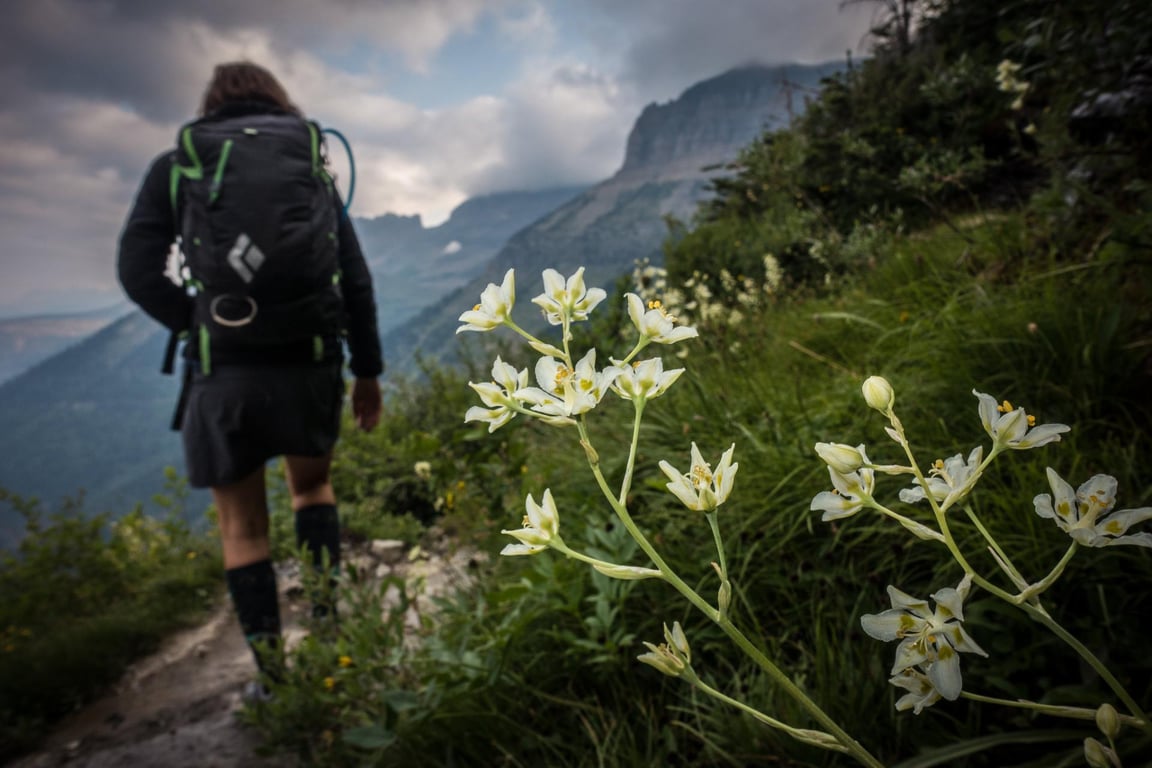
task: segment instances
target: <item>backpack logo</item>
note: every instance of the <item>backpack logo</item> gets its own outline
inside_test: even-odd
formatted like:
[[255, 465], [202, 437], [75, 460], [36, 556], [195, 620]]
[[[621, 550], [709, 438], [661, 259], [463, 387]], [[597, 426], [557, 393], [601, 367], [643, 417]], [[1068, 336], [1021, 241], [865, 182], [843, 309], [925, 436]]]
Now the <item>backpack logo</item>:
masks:
[[255, 272], [264, 264], [265, 254], [254, 244], [246, 233], [241, 233], [227, 256], [227, 262], [245, 283], [251, 283], [255, 276]]

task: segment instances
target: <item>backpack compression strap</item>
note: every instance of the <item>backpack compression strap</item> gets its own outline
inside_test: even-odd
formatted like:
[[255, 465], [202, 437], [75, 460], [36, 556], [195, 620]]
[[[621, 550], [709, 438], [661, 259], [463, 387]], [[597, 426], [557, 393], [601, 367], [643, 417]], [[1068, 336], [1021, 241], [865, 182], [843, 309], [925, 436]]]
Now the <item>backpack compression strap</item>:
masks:
[[344, 135], [338, 130], [331, 128], [325, 128], [321, 133], [335, 136], [342, 144], [347, 154], [350, 168], [348, 193], [344, 203], [344, 212], [347, 213], [350, 207], [354, 193], [356, 172], [353, 153], [350, 144]]

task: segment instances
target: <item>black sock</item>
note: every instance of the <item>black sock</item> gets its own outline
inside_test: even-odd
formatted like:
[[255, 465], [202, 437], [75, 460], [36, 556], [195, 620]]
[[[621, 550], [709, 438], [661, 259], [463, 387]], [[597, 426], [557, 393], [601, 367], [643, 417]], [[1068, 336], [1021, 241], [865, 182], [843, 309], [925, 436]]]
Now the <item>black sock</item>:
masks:
[[266, 559], [243, 566], [226, 570], [225, 574], [228, 587], [242, 630], [261, 670], [275, 680], [280, 674], [281, 628], [276, 578], [271, 560]]
[[295, 514], [295, 527], [297, 544], [305, 546], [311, 555], [313, 568], [322, 569], [326, 552], [329, 569], [328, 579], [321, 584], [321, 593], [315, 601], [312, 613], [315, 618], [322, 618], [335, 612], [335, 576], [339, 573], [340, 557], [340, 531], [337, 510], [335, 504], [315, 504], [297, 510]]

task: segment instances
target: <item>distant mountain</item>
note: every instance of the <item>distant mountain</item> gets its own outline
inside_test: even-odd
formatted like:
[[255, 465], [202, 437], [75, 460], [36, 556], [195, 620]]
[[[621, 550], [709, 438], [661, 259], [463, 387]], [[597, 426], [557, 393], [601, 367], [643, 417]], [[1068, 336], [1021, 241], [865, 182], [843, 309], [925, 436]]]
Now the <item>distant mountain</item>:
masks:
[[77, 313], [43, 314], [32, 316], [0, 319], [0, 384], [8, 380], [75, 343], [87, 337], [129, 311], [127, 303], [94, 311]]
[[[38, 496], [50, 506], [84, 488], [86, 510], [120, 512], [162, 490], [164, 466], [184, 467], [179, 435], [167, 429], [178, 392], [178, 380], [158, 373], [167, 333], [138, 311], [109, 324], [115, 315], [90, 314], [69, 318], [0, 320], [0, 342], [26, 351], [38, 336], [53, 339], [58, 351], [0, 386], [0, 486], [23, 496]], [[354, 221], [374, 277], [382, 332], [386, 335], [424, 305], [460, 285], [481, 269], [510, 235], [580, 192], [577, 187], [486, 195], [460, 204], [443, 224], [425, 229], [418, 217], [386, 216]], [[0, 548], [14, 540], [14, 516], [0, 504]]]
[[409, 368], [416, 354], [450, 360], [459, 352], [460, 344], [475, 342], [474, 335], [455, 336], [458, 314], [473, 307], [487, 282], [498, 282], [509, 267], [517, 269], [518, 296], [532, 296], [539, 288], [541, 271], [550, 266], [568, 274], [585, 265], [587, 284], [608, 288], [640, 259], [662, 264], [662, 245], [667, 235], [667, 216], [689, 221], [700, 203], [710, 194], [710, 181], [724, 172], [723, 166], [766, 130], [785, 126], [793, 114], [803, 109], [803, 93], [816, 91], [822, 79], [844, 67], [840, 62], [808, 66], [745, 66], [692, 86], [673, 102], [650, 105], [643, 110], [629, 136], [623, 166], [613, 177], [589, 189], [512, 237], [476, 277], [424, 310], [385, 339], [386, 352], [396, 367]]
[[431, 301], [459, 287], [478, 273], [514, 232], [538, 219], [579, 194], [583, 187], [566, 187], [536, 191], [500, 193], [469, 199], [453, 210], [448, 220], [436, 227], [424, 228], [419, 217], [387, 215], [370, 219], [356, 219], [356, 229], [373, 274], [377, 297], [379, 321], [382, 333], [389, 332], [414, 316]]

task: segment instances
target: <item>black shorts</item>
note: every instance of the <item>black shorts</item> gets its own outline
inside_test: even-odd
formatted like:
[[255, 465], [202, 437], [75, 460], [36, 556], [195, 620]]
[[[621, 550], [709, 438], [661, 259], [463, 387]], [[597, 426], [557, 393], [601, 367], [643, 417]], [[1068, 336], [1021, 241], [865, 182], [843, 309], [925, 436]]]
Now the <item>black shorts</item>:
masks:
[[345, 386], [340, 363], [320, 366], [217, 366], [208, 376], [195, 369], [188, 385], [187, 401], [181, 426], [189, 485], [199, 488], [219, 486], [239, 481], [264, 465], [269, 460], [280, 455], [323, 456], [331, 452], [338, 438]]

